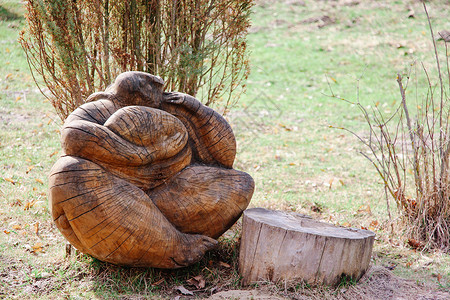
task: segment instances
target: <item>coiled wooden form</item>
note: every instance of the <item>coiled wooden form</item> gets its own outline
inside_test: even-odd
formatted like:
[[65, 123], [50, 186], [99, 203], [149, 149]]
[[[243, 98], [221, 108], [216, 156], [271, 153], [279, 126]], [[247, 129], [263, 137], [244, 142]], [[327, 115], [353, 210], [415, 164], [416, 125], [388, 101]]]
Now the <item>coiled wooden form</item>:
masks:
[[142, 72], [127, 72], [118, 76], [114, 84], [104, 92], [94, 94], [67, 118], [62, 130], [62, 146], [64, 153], [53, 166], [50, 176], [50, 207], [55, 224], [70, 243], [81, 251], [101, 260], [121, 265], [177, 268], [197, 262], [206, 251], [216, 246], [216, 239], [235, 223], [247, 206], [254, 191], [254, 182], [248, 174], [232, 169], [236, 151], [236, 144], [231, 128], [221, 115], [189, 95], [163, 92], [163, 81], [158, 77]]

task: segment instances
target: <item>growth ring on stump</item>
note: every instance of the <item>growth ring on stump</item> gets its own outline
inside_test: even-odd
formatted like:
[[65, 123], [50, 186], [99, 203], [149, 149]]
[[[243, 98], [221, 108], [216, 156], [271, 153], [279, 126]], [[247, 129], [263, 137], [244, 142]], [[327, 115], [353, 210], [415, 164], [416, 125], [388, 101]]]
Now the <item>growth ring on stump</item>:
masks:
[[293, 281], [303, 281], [312, 285], [337, 285], [344, 275], [357, 281], [365, 273], [369, 266], [375, 234], [371, 231], [349, 228], [339, 227], [326, 223], [317, 221], [305, 215], [269, 210], [261, 208], [253, 208], [245, 211], [243, 218], [243, 227], [240, 250], [239, 267], [243, 285], [245, 285], [261, 281], [268, 281], [277, 282], [282, 280]]

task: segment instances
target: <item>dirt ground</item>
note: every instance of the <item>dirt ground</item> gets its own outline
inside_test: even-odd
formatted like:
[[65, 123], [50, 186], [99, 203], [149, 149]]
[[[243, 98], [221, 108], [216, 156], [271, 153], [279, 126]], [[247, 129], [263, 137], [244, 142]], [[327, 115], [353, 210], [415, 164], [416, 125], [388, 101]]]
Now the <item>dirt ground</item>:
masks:
[[433, 290], [430, 286], [420, 285], [413, 281], [400, 278], [396, 276], [390, 271], [383, 267], [373, 266], [369, 270], [361, 279], [357, 284], [332, 290], [320, 288], [303, 288], [295, 292], [287, 290], [283, 291], [273, 286], [267, 285], [260, 289], [256, 290], [230, 290], [217, 293], [208, 298], [212, 300], [235, 299], [303, 299], [362, 299], [366, 300], [377, 299], [418, 299], [422, 300], [429, 299], [450, 299], [450, 293], [446, 292]]

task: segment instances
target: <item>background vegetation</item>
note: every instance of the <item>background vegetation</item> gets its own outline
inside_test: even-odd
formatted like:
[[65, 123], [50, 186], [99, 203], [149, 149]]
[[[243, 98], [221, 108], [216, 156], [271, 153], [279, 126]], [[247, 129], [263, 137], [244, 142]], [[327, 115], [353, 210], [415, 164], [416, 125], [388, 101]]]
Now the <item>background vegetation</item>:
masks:
[[95, 92], [102, 91], [122, 72], [131, 70], [147, 72], [158, 75], [165, 80], [165, 87], [170, 90], [179, 90], [194, 96], [199, 92], [199, 98], [209, 105], [219, 101], [224, 109], [236, 101], [248, 75], [248, 54], [246, 50], [246, 38], [252, 1], [226, 0], [222, 1], [198, 0], [167, 1], [163, 0], [95, 1], [33, 0], [27, 0], [26, 5], [27, 11], [26, 15], [27, 25], [21, 34], [20, 40], [33, 74], [36, 78], [38, 86], [47, 88], [48, 93], [43, 93], [50, 101], [59, 115], [63, 119], [90, 95]]
[[[247, 92], [228, 116], [238, 140], [238, 155], [235, 167], [250, 173], [256, 181], [256, 191], [251, 205], [300, 212], [338, 225], [368, 228], [377, 233], [373, 257], [373, 264], [392, 274], [412, 280], [407, 287], [416, 298], [420, 294], [414, 289], [419, 287], [445, 293], [450, 287], [450, 259], [447, 253], [424, 252], [407, 244], [408, 240], [396, 222], [399, 218], [395, 205], [391, 204], [391, 221], [388, 216], [383, 185], [373, 166], [359, 153], [369, 151], [350, 134], [330, 127], [344, 127], [364, 137], [368, 136], [367, 124], [358, 107], [329, 96], [334, 95], [352, 101], [358, 100], [365, 109], [376, 107], [388, 115], [396, 110], [401, 100], [396, 79], [397, 73], [410, 75], [411, 64], [424, 64], [433, 82], [437, 82], [432, 42], [429, 37], [428, 23], [419, 1], [308, 1], [292, 0], [268, 1], [258, 0], [254, 8], [248, 42], [251, 53], [252, 72], [249, 78]], [[38, 92], [28, 69], [26, 59], [17, 41], [20, 30], [25, 24], [23, 7], [16, 1], [1, 1], [0, 6], [0, 227], [0, 294], [13, 298], [40, 298], [111, 297], [115, 298], [172, 297], [182, 294], [174, 287], [183, 286], [203, 297], [217, 291], [241, 288], [236, 267], [236, 249], [239, 226], [222, 238], [221, 249], [211, 253], [195, 266], [182, 270], [168, 271], [121, 268], [99, 262], [84, 256], [66, 256], [64, 240], [50, 220], [47, 203], [47, 174], [59, 154], [59, 129], [61, 124], [52, 107]], [[249, 287], [287, 297], [344, 297], [354, 288], [345, 284], [336, 290], [312, 290], [300, 284], [288, 288], [266, 284]], [[435, 31], [449, 30], [448, 1], [438, 0], [427, 3]], [[408, 100], [417, 108], [429, 87], [418, 85], [417, 89], [407, 89]], [[376, 291], [388, 298], [402, 289], [383, 282], [386, 286]], [[187, 281], [200, 275], [205, 279], [205, 288], [199, 288]], [[359, 283], [353, 287], [362, 293], [367, 290], [367, 284]], [[436, 43], [442, 54], [444, 43], [441, 39]]]

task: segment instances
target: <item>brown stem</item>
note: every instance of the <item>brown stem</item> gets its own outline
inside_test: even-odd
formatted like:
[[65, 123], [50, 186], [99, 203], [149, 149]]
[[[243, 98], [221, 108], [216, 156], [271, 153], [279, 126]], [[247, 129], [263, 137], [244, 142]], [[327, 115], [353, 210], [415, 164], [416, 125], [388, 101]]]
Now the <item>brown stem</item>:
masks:
[[400, 74], [397, 74], [397, 80], [399, 87], [402, 99], [402, 103], [403, 109], [405, 113], [405, 118], [406, 118], [409, 135], [411, 141], [414, 154], [414, 158], [413, 161], [415, 181], [417, 192], [418, 195], [422, 195], [423, 190], [422, 185], [421, 179], [419, 171], [418, 157], [416, 145], [413, 130], [411, 126], [411, 122], [408, 109], [406, 103], [406, 97], [402, 82], [402, 78]]

